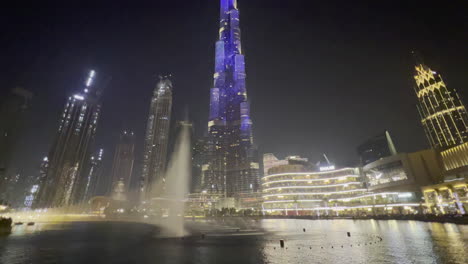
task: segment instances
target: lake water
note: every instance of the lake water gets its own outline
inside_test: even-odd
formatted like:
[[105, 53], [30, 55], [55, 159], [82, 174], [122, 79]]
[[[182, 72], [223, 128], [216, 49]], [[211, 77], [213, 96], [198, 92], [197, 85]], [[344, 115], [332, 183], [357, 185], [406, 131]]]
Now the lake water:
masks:
[[[410, 221], [338, 220], [315, 220], [267, 219], [255, 221], [248, 219], [228, 219], [224, 221], [189, 221], [189, 229], [194, 230], [194, 236], [182, 238], [161, 238], [156, 227], [147, 224], [116, 222], [86, 222], [53, 224], [39, 223], [34, 226], [15, 226], [10, 236], [0, 236], [0, 263], [10, 264], [25, 263], [217, 263], [391, 263], [468, 263], [468, 226]], [[280, 248], [279, 239], [284, 239], [286, 248]], [[351, 232], [351, 237], [347, 237], [347, 232]], [[204, 239], [200, 233], [205, 234]]]

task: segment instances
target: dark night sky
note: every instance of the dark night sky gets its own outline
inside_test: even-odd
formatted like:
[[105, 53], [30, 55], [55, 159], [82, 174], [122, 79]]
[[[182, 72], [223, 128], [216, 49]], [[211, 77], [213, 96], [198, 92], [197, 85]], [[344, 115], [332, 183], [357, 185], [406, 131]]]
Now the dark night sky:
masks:
[[[298, 154], [317, 160], [322, 152], [340, 165], [354, 165], [358, 160], [355, 150], [358, 143], [389, 128], [399, 152], [414, 151], [428, 147], [418, 119], [413, 89], [410, 50], [418, 49], [433, 69], [442, 73], [447, 84], [456, 88], [467, 102], [466, 80], [468, 65], [466, 1], [446, 1], [432, 6], [426, 1], [373, 1], [369, 3], [356, 1], [264, 0], [239, 0], [243, 46], [246, 56], [248, 94], [251, 101], [255, 140], [263, 152], [272, 152], [279, 155]], [[98, 128], [97, 145], [105, 148], [109, 164], [119, 131], [124, 128], [134, 129], [141, 149], [150, 98], [158, 74], [171, 72], [174, 76], [174, 104], [175, 118], [180, 119], [184, 108], [188, 107], [198, 136], [205, 132], [214, 64], [214, 49], [218, 28], [218, 0], [166, 1], [153, 0], [137, 3], [133, 1], [98, 1], [89, 6], [56, 5], [43, 0], [36, 6], [3, 8], [0, 12], [1, 31], [0, 84], [2, 95], [17, 84], [35, 92], [28, 133], [23, 139], [17, 154], [19, 167], [27, 174], [35, 173], [42, 157], [47, 154], [56, 131], [59, 114], [69, 94], [80, 89], [81, 81], [87, 70], [94, 67], [99, 73], [114, 76], [103, 97], [103, 114]]]

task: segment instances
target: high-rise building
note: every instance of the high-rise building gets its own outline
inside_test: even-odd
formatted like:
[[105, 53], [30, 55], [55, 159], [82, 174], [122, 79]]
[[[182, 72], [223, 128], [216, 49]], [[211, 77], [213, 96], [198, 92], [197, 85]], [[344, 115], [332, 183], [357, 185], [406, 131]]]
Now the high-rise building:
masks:
[[165, 181], [164, 176], [166, 164], [170, 125], [172, 105], [172, 83], [169, 77], [161, 77], [154, 91], [151, 101], [149, 114], [146, 129], [143, 159], [142, 176], [140, 187], [141, 197], [143, 199], [149, 199], [156, 194], [154, 194], [152, 188], [157, 181]]
[[468, 142], [468, 113], [456, 90], [452, 87], [447, 87], [440, 74], [434, 71], [422, 62], [420, 58], [416, 58], [417, 60], [414, 78], [416, 83], [415, 87], [415, 91], [418, 98], [418, 108], [424, 130], [431, 146], [438, 149], [445, 149]]
[[369, 139], [357, 147], [357, 151], [360, 158], [361, 163], [363, 166], [380, 159], [389, 156], [396, 155], [397, 153], [391, 137], [389, 131], [385, 130], [383, 133]]
[[131, 178], [133, 170], [134, 162], [135, 139], [133, 131], [123, 131], [120, 136], [119, 142], [116, 147], [114, 155], [112, 170], [112, 180], [111, 187], [113, 191], [115, 185], [123, 185], [123, 191], [128, 193], [130, 186]]
[[206, 142], [205, 138], [200, 138], [202, 139], [198, 139], [192, 143], [192, 174], [191, 185], [190, 189], [191, 193], [200, 193], [203, 179], [202, 169], [205, 163], [206, 157]]
[[40, 188], [40, 186], [44, 186], [43, 183], [44, 185], [47, 176], [47, 172], [49, 167], [49, 160], [47, 156], [45, 157], [44, 157], [40, 166], [39, 172], [39, 176], [37, 182]]
[[[22, 131], [27, 111], [30, 107], [30, 101], [33, 95], [30, 91], [18, 87], [13, 89], [12, 90], [7, 97], [0, 99], [0, 199], [5, 199], [6, 190], [10, 178], [7, 174], [10, 163], [13, 156], [14, 149]], [[14, 174], [13, 172], [9, 174]]]
[[96, 72], [91, 70], [84, 83], [83, 91], [72, 95], [68, 99], [60, 119], [57, 134], [49, 154], [49, 167], [43, 183], [40, 189], [35, 203], [35, 207], [56, 207], [69, 205], [83, 201], [88, 181], [88, 175], [86, 169], [87, 163], [89, 162], [96, 132], [97, 125], [101, 109], [100, 96], [106, 83], [99, 83], [96, 79]]
[[86, 165], [85, 172], [85, 189], [83, 195], [82, 202], [86, 202], [90, 200], [93, 196], [97, 195], [97, 192], [99, 183], [103, 181], [102, 177], [103, 165], [103, 156], [104, 150], [100, 148], [97, 152], [92, 155]]
[[214, 194], [221, 194], [227, 197], [232, 197], [240, 193], [257, 192], [260, 184], [259, 173], [259, 160], [257, 151], [253, 145], [252, 122], [250, 116], [250, 107], [247, 99], [245, 63], [241, 45], [241, 35], [239, 23], [239, 13], [236, 0], [221, 0], [219, 39], [216, 43], [214, 85], [210, 92], [210, 109], [208, 127], [208, 146], [207, 165], [203, 168], [204, 180], [203, 190]]

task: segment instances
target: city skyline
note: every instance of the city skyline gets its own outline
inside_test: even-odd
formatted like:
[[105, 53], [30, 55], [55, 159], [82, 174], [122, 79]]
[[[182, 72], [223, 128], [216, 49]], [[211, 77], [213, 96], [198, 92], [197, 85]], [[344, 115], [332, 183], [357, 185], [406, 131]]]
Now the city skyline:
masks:
[[40, 2], [29, 6], [7, 7], [0, 20], [5, 25], [0, 50], [0, 253], [0, 263], [256, 263], [466, 263], [468, 235], [468, 133], [467, 89], [468, 55], [468, 21], [460, 1], [440, 2], [437, 6], [421, 0], [401, 2], [370, 1], [244, 0], [178, 1], [151, 0], [137, 3], [125, 1], [97, 1], [92, 5]]
[[[254, 103], [252, 107], [253, 120], [256, 125], [255, 133], [255, 137], [261, 148], [265, 152], [271, 152], [276, 153], [280, 156], [285, 156], [288, 154], [301, 154], [302, 156], [317, 157], [324, 152], [328, 154], [332, 160], [336, 161], [340, 164], [344, 164], [356, 162], [359, 159], [355, 153], [355, 147], [365, 139], [384, 129], [388, 129], [392, 132], [397, 148], [402, 151], [415, 150], [422, 148], [426, 145], [426, 140], [423, 132], [419, 124], [419, 118], [415, 109], [416, 99], [413, 92], [411, 78], [410, 63], [402, 63], [403, 60], [391, 60], [386, 57], [382, 57], [376, 53], [380, 49], [377, 47], [370, 51], [372, 56], [377, 56], [375, 60], [370, 60], [366, 60], [367, 64], [371, 61], [375, 64], [381, 65], [380, 59], [386, 59], [393, 72], [392, 77], [399, 78], [399, 82], [391, 82], [391, 87], [387, 84], [375, 85], [380, 83], [370, 79], [362, 78], [358, 84], [354, 81], [354, 85], [362, 85], [363, 91], [376, 90], [389, 96], [389, 101], [395, 101], [398, 99], [400, 109], [396, 109], [394, 103], [384, 103], [375, 109], [375, 116], [381, 116], [389, 119], [382, 121], [377, 121], [372, 125], [361, 121], [366, 118], [372, 118], [373, 114], [369, 116], [361, 116], [365, 111], [356, 104], [348, 104], [344, 98], [353, 92], [359, 91], [353, 85], [352, 78], [349, 82], [338, 87], [336, 81], [331, 80], [330, 84], [324, 84], [320, 77], [324, 70], [331, 72], [335, 69], [328, 64], [323, 65], [323, 70], [317, 67], [314, 68], [314, 63], [307, 64], [311, 67], [310, 72], [314, 73], [314, 78], [318, 81], [318, 85], [304, 86], [300, 89], [293, 90], [298, 81], [292, 81], [288, 75], [292, 75], [298, 78], [298, 73], [293, 72], [294, 67], [290, 70], [284, 72], [285, 80], [278, 80], [278, 84], [274, 84], [266, 78], [265, 72], [260, 66], [271, 62], [265, 54], [272, 54], [280, 47], [285, 47], [284, 42], [279, 41], [278, 45], [271, 42], [270, 46], [277, 47], [264, 50], [259, 49], [260, 45], [265, 44], [266, 40], [259, 40], [255, 35], [256, 30], [265, 28], [265, 23], [262, 24], [262, 19], [256, 18], [254, 15], [273, 17], [278, 12], [273, 8], [279, 4], [272, 1], [271, 6], [267, 7], [267, 14], [258, 14], [260, 4], [253, 1], [248, 3], [244, 2], [239, 3], [243, 9], [243, 15], [241, 23], [245, 32], [243, 38], [245, 44], [249, 69], [255, 69], [254, 73], [249, 75], [248, 83], [249, 91], [249, 95]], [[131, 120], [133, 116], [145, 116], [144, 112], [147, 112], [145, 103], [141, 103], [142, 107], [140, 107], [138, 98], [147, 98], [148, 91], [152, 90], [152, 75], [156, 72], [163, 72], [169, 70], [166, 68], [174, 68], [177, 64], [182, 65], [176, 57], [174, 62], [168, 62], [168, 65], [163, 65], [148, 67], [148, 63], [143, 62], [142, 69], [142, 74], [137, 74], [138, 78], [143, 80], [138, 84], [132, 83], [137, 79], [131, 76], [136, 74], [129, 71], [127, 77], [132, 81], [125, 81], [117, 78], [113, 83], [110, 96], [103, 98], [106, 107], [104, 111], [104, 123], [102, 129], [98, 133], [98, 141], [103, 143], [105, 149], [112, 149], [112, 145], [116, 142], [111, 130], [109, 129], [128, 125], [121, 123], [130, 123], [129, 127], [135, 127], [137, 136], [142, 137], [143, 133], [144, 121], [140, 120]], [[78, 60], [71, 60], [75, 64], [64, 69], [64, 74], [53, 74], [47, 82], [41, 81], [42, 79], [47, 80], [47, 74], [40, 78], [36, 85], [37, 76], [33, 77], [27, 74], [22, 77], [16, 77], [18, 81], [27, 80], [33, 80], [28, 82], [35, 85], [26, 85], [25, 88], [39, 89], [39, 87], [50, 86], [55, 88], [44, 88], [44, 93], [51, 99], [37, 98], [37, 104], [46, 104], [52, 106], [48, 107], [40, 106], [38, 113], [43, 113], [42, 118], [45, 122], [39, 128], [38, 135], [26, 142], [33, 141], [31, 145], [36, 149], [36, 154], [28, 154], [25, 156], [34, 155], [36, 160], [41, 157], [47, 154], [48, 147], [51, 143], [50, 132], [54, 128], [58, 114], [57, 110], [62, 103], [65, 94], [63, 89], [72, 90], [72, 86], [60, 85], [66, 79], [66, 83], [77, 83], [76, 78], [71, 76], [72, 69], [79, 71], [88, 66], [112, 63], [107, 57], [98, 55], [97, 63], [93, 63], [94, 59]], [[200, 79], [191, 77], [187, 78], [183, 75], [176, 73], [174, 77], [178, 81], [183, 81], [180, 85], [179, 93], [186, 93], [193, 97], [200, 106], [191, 107], [193, 118], [196, 122], [195, 127], [196, 133], [201, 134], [206, 126], [203, 119], [206, 119], [207, 107], [207, 92], [210, 87], [210, 73], [214, 61], [212, 51], [213, 47], [213, 37], [216, 33], [217, 7], [211, 7], [206, 10], [196, 9], [206, 14], [210, 14], [210, 19], [202, 18], [201, 27], [208, 29], [205, 37], [199, 37], [205, 42], [196, 45], [206, 45], [210, 46], [200, 50], [200, 57], [207, 57], [206, 68], [202, 74], [205, 81], [197, 83]], [[437, 65], [437, 68], [444, 76], [449, 85], [460, 90], [462, 89], [461, 72], [465, 72], [463, 63], [460, 68], [460, 63], [465, 53], [461, 49], [461, 54], [457, 54], [458, 58], [448, 51], [448, 47], [453, 47], [454, 43], [438, 44], [441, 49], [430, 46], [425, 46], [423, 41], [407, 41], [407, 43], [401, 44], [395, 49], [391, 48], [387, 50], [394, 55], [405, 56], [415, 47], [423, 51], [423, 56], [431, 58], [431, 65], [434, 62], [442, 65], [443, 67]], [[317, 101], [328, 99], [330, 103], [342, 102], [348, 107], [356, 112], [354, 117], [359, 125], [364, 127], [357, 129], [350, 126], [350, 117], [348, 113], [344, 113], [341, 115], [333, 115], [334, 110], [322, 111], [322, 109], [327, 109], [327, 104], [318, 106]], [[302, 110], [294, 104], [296, 96], [285, 94], [282, 99], [285, 106], [282, 113], [275, 110], [280, 102], [275, 98], [283, 94], [276, 88], [291, 83], [287, 90], [304, 93], [304, 99], [298, 98], [298, 105], [301, 105], [308, 110], [303, 112], [311, 113], [310, 118], [301, 114]], [[337, 61], [336, 57], [341, 57], [342, 62], [348, 62], [344, 65], [353, 65], [349, 62], [354, 58], [360, 57], [365, 58], [366, 54], [364, 53], [357, 55], [351, 53], [347, 54], [340, 53], [332, 56], [332, 60]], [[278, 125], [270, 119], [264, 117], [271, 114], [275, 116], [281, 124], [288, 128], [290, 132], [282, 133], [274, 132], [274, 128]], [[375, 106], [376, 102], [377, 96], [374, 97], [366, 92], [357, 93], [367, 100], [351, 97], [358, 102], [365, 102], [370, 101], [371, 106]], [[392, 105], [394, 111], [411, 113], [407, 116], [397, 116], [402, 119], [401, 124], [395, 124], [396, 116], [382, 108], [389, 107]], [[123, 97], [132, 103], [127, 103], [125, 109], [131, 109], [132, 114], [116, 111], [116, 107], [121, 105]], [[334, 123], [340, 123], [352, 130], [345, 134], [336, 132], [335, 129], [338, 126]], [[326, 39], [341, 38], [338, 36], [332, 37], [326, 35], [320, 39], [314, 39], [315, 42], [322, 43], [330, 41]], [[87, 54], [88, 59], [95, 52], [102, 51], [99, 47], [94, 52], [90, 49], [79, 52]], [[281, 32], [285, 32], [291, 29], [291, 24], [285, 24], [278, 28]], [[288, 36], [298, 40], [299, 33], [304, 31], [299, 30], [298, 32], [292, 31]], [[106, 74], [119, 75], [119, 69], [114, 68], [110, 70], [106, 70]], [[325, 54], [332, 55], [333, 49], [325, 49], [318, 44], [319, 51], [326, 51]], [[131, 87], [139, 87], [135, 93], [137, 95], [125, 96], [129, 93], [121, 91], [126, 90], [132, 91], [136, 89]], [[182, 105], [186, 103], [188, 99], [183, 94], [177, 105]], [[305, 97], [312, 101], [310, 105], [317, 105], [315, 108], [304, 104]], [[180, 80], [185, 78], [196, 82], [196, 88], [193, 84], [189, 85], [187, 81]], [[172, 33], [167, 36], [167, 42], [174, 43]], [[186, 14], [186, 9], [182, 10], [170, 10], [171, 13], [181, 12], [182, 14]], [[333, 100], [333, 96], [337, 96], [338, 92], [344, 93], [342, 100], [338, 97]], [[25, 67], [23, 71], [28, 72], [38, 66]], [[69, 49], [73, 51], [74, 46], [65, 46], [59, 50]], [[287, 50], [286, 53], [296, 59], [299, 57]], [[299, 20], [309, 21], [299, 12]], [[267, 30], [264, 34], [267, 40], [272, 36]], [[292, 120], [308, 120], [300, 122], [300, 125], [292, 123]], [[378, 35], [377, 40], [379, 44], [385, 37]], [[361, 43], [365, 44], [369, 40], [361, 40], [361, 42], [352, 42], [351, 44]], [[162, 41], [160, 49], [169, 49]], [[386, 90], [393, 90], [395, 95], [387, 94]], [[286, 57], [280, 55], [280, 59], [290, 62]], [[362, 66], [356, 65], [357, 69], [362, 73]], [[195, 59], [189, 58], [188, 62], [194, 64]], [[291, 137], [290, 135], [297, 132], [299, 133], [297, 137]], [[443, 32], [440, 34], [453, 35], [451, 32]], [[193, 71], [198, 72], [193, 67], [185, 66]], [[321, 113], [318, 117], [314, 112], [320, 110]], [[305, 38], [304, 43], [310, 43], [309, 38]], [[259, 61], [260, 56], [255, 53], [262, 54], [264, 58]], [[451, 10], [451, 6], [441, 11]], [[311, 31], [317, 33], [317, 29], [312, 28]], [[408, 69], [402, 69], [400, 68], [408, 65]], [[384, 24], [383, 28], [388, 28], [388, 24]], [[341, 66], [335, 66], [339, 72]], [[324, 26], [326, 28], [331, 26], [325, 23]], [[174, 35], [179, 29], [175, 27]], [[301, 65], [305, 65], [303, 61], [299, 60]], [[299, 141], [304, 141], [304, 144], [298, 144]], [[332, 25], [331, 28], [336, 29], [336, 25]], [[321, 8], [324, 9], [324, 6], [319, 6], [317, 10]], [[274, 20], [273, 25], [279, 25]], [[137, 111], [133, 113], [133, 109], [140, 109]], [[291, 7], [285, 6], [292, 10], [296, 10]], [[454, 61], [454, 65], [451, 65], [450, 61]], [[57, 31], [63, 30], [63, 28], [58, 28]], [[420, 38], [426, 35], [421, 33]], [[319, 86], [325, 87], [323, 91]], [[318, 58], [323, 58], [319, 53]], [[63, 54], [58, 56], [63, 59]], [[39, 58], [36, 63], [41, 63]], [[284, 66], [278, 65], [283, 70]], [[190, 89], [194, 92], [187, 93]], [[298, 45], [298, 43], [292, 43], [292, 45]], [[312, 53], [304, 53], [310, 56]], [[150, 59], [154, 61], [160, 61], [156, 59]], [[148, 72], [148, 68], [151, 68], [151, 72]], [[38, 96], [44, 96], [40, 92]], [[201, 98], [199, 104], [197, 98]], [[314, 138], [320, 138], [319, 142]], [[269, 106], [270, 103], [276, 107]], [[184, 19], [189, 20], [190, 16]], [[405, 17], [407, 22], [410, 19]], [[340, 106], [337, 110], [343, 109]], [[288, 116], [296, 117], [291, 119]], [[346, 38], [346, 33], [342, 38]], [[406, 136], [407, 132], [411, 136]], [[36, 143], [36, 141], [41, 141], [41, 143]], [[386, 22], [385, 18], [381, 21]], [[337, 25], [341, 24], [338, 20]], [[259, 70], [260, 75], [256, 74]], [[422, 14], [413, 14], [417, 16]], [[357, 29], [352, 26], [351, 29]], [[195, 56], [197, 61], [199, 57]], [[119, 117], [113, 117], [114, 114]], [[93, 19], [92, 13], [90, 18]], [[379, 72], [384, 71], [382, 68]], [[76, 71], [72, 73], [76, 75]], [[355, 134], [359, 131], [359, 135]], [[139, 147], [141, 150], [141, 142]]]

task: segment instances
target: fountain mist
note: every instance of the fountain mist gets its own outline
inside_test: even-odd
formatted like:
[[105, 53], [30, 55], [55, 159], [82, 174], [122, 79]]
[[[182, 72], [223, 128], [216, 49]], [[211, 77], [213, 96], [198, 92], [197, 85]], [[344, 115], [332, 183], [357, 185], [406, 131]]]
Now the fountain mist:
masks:
[[162, 184], [165, 187], [161, 188], [161, 184], [155, 189], [159, 191], [162, 189], [160, 203], [167, 209], [168, 217], [159, 223], [163, 229], [163, 233], [165, 236], [178, 237], [185, 235], [184, 221], [185, 199], [189, 191], [189, 182], [191, 171], [191, 154], [190, 131], [190, 124], [186, 122], [181, 122], [181, 129], [178, 136], [175, 149], [170, 160], [169, 166], [165, 176], [165, 183]]

